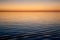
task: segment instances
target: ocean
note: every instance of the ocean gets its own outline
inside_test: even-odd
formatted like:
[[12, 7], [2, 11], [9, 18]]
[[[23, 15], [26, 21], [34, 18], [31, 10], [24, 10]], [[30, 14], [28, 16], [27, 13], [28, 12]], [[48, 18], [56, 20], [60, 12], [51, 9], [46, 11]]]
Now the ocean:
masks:
[[60, 40], [60, 12], [0, 12], [0, 40]]

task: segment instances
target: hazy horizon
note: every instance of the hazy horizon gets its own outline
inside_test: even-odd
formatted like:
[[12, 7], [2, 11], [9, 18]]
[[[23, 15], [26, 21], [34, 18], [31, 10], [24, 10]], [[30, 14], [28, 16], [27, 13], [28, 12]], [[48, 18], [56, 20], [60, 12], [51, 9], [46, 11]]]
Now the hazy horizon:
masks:
[[17, 11], [22, 10], [59, 10], [60, 12], [60, 7], [59, 3], [60, 5], [60, 0], [0, 0], [0, 8], [1, 12], [3, 10], [10, 10], [14, 11], [19, 10]]

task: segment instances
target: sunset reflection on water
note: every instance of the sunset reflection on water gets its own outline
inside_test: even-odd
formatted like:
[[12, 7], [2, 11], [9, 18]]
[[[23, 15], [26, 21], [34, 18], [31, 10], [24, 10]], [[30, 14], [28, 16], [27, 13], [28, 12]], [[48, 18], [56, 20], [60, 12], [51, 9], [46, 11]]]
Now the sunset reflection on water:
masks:
[[[60, 12], [0, 12], [0, 36], [1, 38], [0, 39], [3, 39], [6, 40], [10, 38], [11, 40], [50, 40], [51, 39], [51, 40], [55, 40], [56, 39], [57, 40], [58, 39], [58, 40], [60, 40]], [[56, 38], [57, 38], [57, 39]]]
[[1, 25], [20, 25], [21, 23], [24, 24], [24, 23], [27, 24], [25, 23], [30, 24], [59, 24], [60, 23], [59, 19], [60, 21], [60, 12], [0, 12], [0, 19]]

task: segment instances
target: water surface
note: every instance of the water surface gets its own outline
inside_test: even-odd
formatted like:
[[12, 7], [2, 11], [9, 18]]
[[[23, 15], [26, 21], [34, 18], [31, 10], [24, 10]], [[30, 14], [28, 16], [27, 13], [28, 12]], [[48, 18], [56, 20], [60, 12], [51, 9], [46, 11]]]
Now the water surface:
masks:
[[[54, 39], [58, 38], [58, 40], [60, 39], [60, 12], [0, 12], [0, 36], [8, 36], [6, 35], [16, 36], [18, 34], [23, 34], [23, 35], [27, 34], [31, 35], [29, 34], [37, 34], [33, 37], [31, 38], [27, 38], [30, 36], [26, 37], [26, 35], [24, 39], [24, 37], [21, 39], [22, 38], [17, 38], [13, 40], [51, 40]], [[39, 36], [39, 34], [44, 34], [41, 36]], [[47, 38], [45, 38], [46, 36]], [[48, 37], [49, 37], [50, 38], [48, 38]], [[56, 38], [54, 38], [54, 37], [55, 37]]]

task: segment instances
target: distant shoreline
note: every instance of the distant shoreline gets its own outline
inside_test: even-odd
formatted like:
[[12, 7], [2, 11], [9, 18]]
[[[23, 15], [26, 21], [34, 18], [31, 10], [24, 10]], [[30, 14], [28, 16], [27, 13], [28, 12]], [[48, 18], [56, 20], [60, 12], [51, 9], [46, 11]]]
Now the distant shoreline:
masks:
[[1, 11], [0, 12], [60, 12], [60, 10], [38, 10], [26, 11], [11, 11], [5, 10], [7, 11], [3, 10]]

